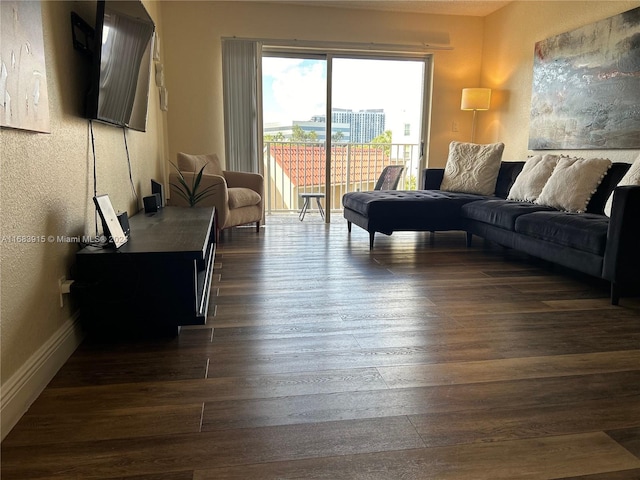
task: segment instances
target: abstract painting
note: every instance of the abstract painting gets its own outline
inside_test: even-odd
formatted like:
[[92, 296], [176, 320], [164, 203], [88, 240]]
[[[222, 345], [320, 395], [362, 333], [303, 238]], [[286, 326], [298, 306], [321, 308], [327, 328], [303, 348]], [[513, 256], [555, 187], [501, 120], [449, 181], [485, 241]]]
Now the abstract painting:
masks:
[[39, 1], [13, 1], [1, 0], [0, 5], [0, 20], [2, 27], [0, 31], [0, 126], [48, 133], [50, 128], [47, 83], [45, 61], [41, 6]]
[[535, 44], [535, 49], [529, 143], [530, 150], [562, 149], [640, 149], [640, 7], [634, 9], [581, 28], [546, 39]]

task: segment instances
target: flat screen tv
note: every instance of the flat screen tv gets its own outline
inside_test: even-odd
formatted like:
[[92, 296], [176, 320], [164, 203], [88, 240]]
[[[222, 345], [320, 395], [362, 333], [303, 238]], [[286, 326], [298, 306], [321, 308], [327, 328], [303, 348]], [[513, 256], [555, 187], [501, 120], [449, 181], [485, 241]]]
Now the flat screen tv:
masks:
[[92, 59], [90, 84], [86, 100], [86, 117], [99, 121], [140, 131], [146, 131], [147, 112], [152, 62], [155, 25], [140, 0], [99, 0], [97, 4], [95, 35], [95, 44]]

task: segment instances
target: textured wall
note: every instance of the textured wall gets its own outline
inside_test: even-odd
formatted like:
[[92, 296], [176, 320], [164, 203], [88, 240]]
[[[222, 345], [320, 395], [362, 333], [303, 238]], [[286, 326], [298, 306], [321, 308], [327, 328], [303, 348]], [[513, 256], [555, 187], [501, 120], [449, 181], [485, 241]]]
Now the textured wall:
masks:
[[[487, 141], [499, 140], [505, 143], [504, 159], [525, 159], [528, 152], [529, 118], [530, 113], [534, 46], [537, 41], [571, 30], [640, 6], [639, 1], [577, 1], [555, 2], [518, 1], [514, 2], [486, 18], [482, 74], [482, 85], [494, 89], [491, 111], [480, 113], [478, 134]], [[637, 150], [580, 150], [561, 152], [583, 156], [596, 156], [608, 158], [614, 161], [632, 161], [639, 155]]]
[[[0, 283], [1, 295], [0, 327], [1, 373], [2, 385], [75, 313], [67, 300], [64, 308], [60, 308], [57, 281], [61, 275], [70, 277], [77, 245], [63, 242], [21, 243], [10, 240], [11, 236], [59, 236], [94, 235], [93, 178], [93, 161], [88, 122], [82, 116], [84, 92], [86, 88], [86, 66], [82, 57], [72, 47], [69, 14], [73, 9], [92, 24], [95, 16], [95, 2], [57, 2], [42, 2], [42, 9], [51, 127], [50, 135], [9, 129], [0, 130], [1, 154], [0, 233], [6, 240], [0, 245], [1, 273]], [[131, 214], [138, 210], [130, 184], [122, 129], [94, 123], [97, 164], [98, 192], [109, 194], [116, 209]], [[165, 115], [158, 109], [157, 90], [153, 87], [146, 133], [126, 131], [135, 185], [140, 198], [150, 193], [149, 178], [162, 178], [165, 153]], [[159, 12], [154, 2], [146, 6], [158, 24]]]

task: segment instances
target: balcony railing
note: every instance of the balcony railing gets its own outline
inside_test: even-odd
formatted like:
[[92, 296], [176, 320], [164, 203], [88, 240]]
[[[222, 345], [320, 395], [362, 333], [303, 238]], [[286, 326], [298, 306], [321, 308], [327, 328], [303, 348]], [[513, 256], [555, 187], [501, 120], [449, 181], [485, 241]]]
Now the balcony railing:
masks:
[[[326, 155], [324, 143], [296, 142], [264, 142], [264, 164], [267, 214], [299, 211], [301, 193], [326, 193]], [[385, 165], [401, 165], [405, 167], [398, 189], [403, 190], [416, 190], [419, 173], [420, 149], [418, 144], [337, 144], [331, 146], [331, 157], [330, 190], [332, 211], [341, 211], [341, 197], [347, 192], [372, 190]]]

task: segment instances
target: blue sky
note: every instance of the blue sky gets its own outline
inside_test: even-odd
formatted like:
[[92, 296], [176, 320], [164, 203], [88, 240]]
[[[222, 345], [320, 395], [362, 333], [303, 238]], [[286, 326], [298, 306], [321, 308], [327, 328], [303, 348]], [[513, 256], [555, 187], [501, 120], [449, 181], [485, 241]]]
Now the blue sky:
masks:
[[278, 122], [284, 122], [288, 123], [294, 120], [308, 120], [312, 114], [324, 113], [325, 108], [326, 74], [326, 62], [322, 61], [285, 58], [265, 57], [263, 61], [263, 105], [264, 119], [265, 123]]
[[[417, 61], [352, 59], [335, 58], [333, 62], [333, 107], [357, 110], [383, 108], [387, 114], [388, 123], [401, 118], [419, 118], [421, 104], [423, 64]], [[263, 106], [265, 123], [289, 123], [294, 120], [309, 120], [312, 115], [325, 113], [326, 71], [326, 64], [324, 60], [311, 60], [288, 58], [264, 57], [263, 62]]]

